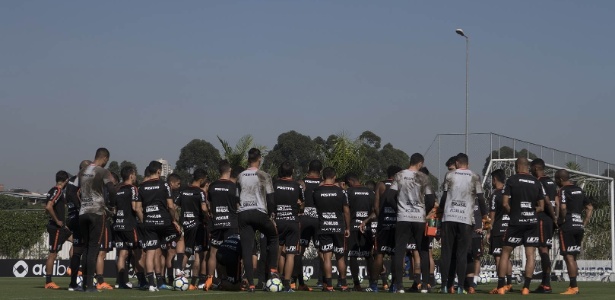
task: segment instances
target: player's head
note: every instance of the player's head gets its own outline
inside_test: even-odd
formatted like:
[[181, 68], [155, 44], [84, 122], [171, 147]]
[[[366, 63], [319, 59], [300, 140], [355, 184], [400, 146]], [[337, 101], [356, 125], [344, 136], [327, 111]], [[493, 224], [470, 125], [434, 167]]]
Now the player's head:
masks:
[[262, 158], [260, 149], [255, 148], [251, 148], [248, 152], [248, 163], [251, 164], [258, 162], [260, 162], [261, 158]]
[[149, 166], [145, 168], [144, 173], [144, 178], [150, 178], [152, 175], [152, 170]]
[[323, 168], [322, 175], [325, 180], [335, 180], [336, 178], [336, 172], [334, 168], [330, 167]]
[[427, 167], [423, 167], [419, 169], [419, 172], [423, 173], [428, 176], [430, 175], [430, 173]]
[[365, 184], [366, 187], [373, 191], [375, 191], [376, 186], [376, 182], [372, 180], [368, 180], [370, 181], [366, 181]]
[[456, 158], [455, 163], [456, 169], [463, 168], [467, 168], [469, 164], [469, 160], [468, 156], [464, 153], [460, 153], [454, 158]]
[[285, 161], [281, 163], [278, 169], [278, 177], [281, 178], [285, 178], [292, 177], [294, 171], [294, 167], [290, 161]]
[[91, 164], [92, 162], [89, 160], [83, 160], [79, 165], [79, 170], [81, 170], [85, 168]]
[[323, 169], [323, 166], [321, 161], [319, 160], [311, 160], [308, 166], [308, 173], [311, 173], [316, 174], [316, 173], [320, 174]]
[[181, 184], [181, 178], [178, 174], [174, 173], [167, 175], [167, 183], [171, 188], [172, 190], [176, 190], [180, 188]]
[[545, 164], [544, 160], [539, 158], [532, 160], [532, 162], [530, 164], [530, 170], [532, 174], [533, 175], [537, 177], [538, 177], [544, 174]]
[[108, 162], [110, 157], [110, 153], [109, 153], [108, 149], [104, 148], [98, 148], [95, 155], [95, 162], [100, 166], [104, 168]]
[[130, 166], [126, 166], [121, 169], [120, 174], [122, 178], [122, 181], [126, 184], [132, 184], [135, 182], [136, 178], [136, 171], [134, 167]]
[[555, 174], [555, 181], [558, 186], [561, 187], [570, 182], [570, 175], [568, 171], [564, 169], [559, 169]]
[[240, 173], [244, 171], [245, 169], [241, 167], [236, 167], [231, 170], [230, 177], [231, 181], [236, 182], [238, 177]]
[[55, 178], [56, 184], [64, 184], [68, 181], [69, 177], [69, 174], [65, 171], [61, 170], [56, 173]]
[[151, 176], [160, 176], [162, 172], [162, 163], [158, 161], [151, 161], [148, 166], [150, 168]]
[[199, 186], [200, 188], [204, 188], [208, 180], [208, 176], [206, 171], [201, 168], [197, 168], [193, 173], [192, 179], [193, 185]]
[[387, 169], [387, 177], [388, 179], [392, 179], [395, 175], [401, 171], [402, 171], [402, 168], [396, 165], [390, 165]]
[[456, 169], [456, 156], [453, 156], [448, 159], [445, 165], [449, 171]]
[[515, 169], [517, 173], [529, 173], [529, 161], [527, 158], [523, 157], [519, 157], [515, 162]]
[[410, 166], [412, 167], [416, 167], [419, 169], [423, 166], [424, 160], [424, 158], [422, 154], [418, 153], [415, 153], [411, 155], [410, 160]]
[[345, 182], [347, 186], [355, 186], [360, 185], [360, 183], [358, 175], [356, 173], [350, 172], [345, 177]]
[[502, 169], [497, 169], [490, 173], [492, 180], [492, 185], [495, 189], [496, 185], [497, 184], [504, 184], [506, 179], [506, 175], [504, 170]]
[[113, 176], [113, 180], [114, 182], [112, 183], [116, 184], [120, 183], [120, 177], [117, 173], [113, 172], [111, 172], [112, 178]]
[[232, 168], [228, 160], [224, 159], [225, 160], [221, 160], [218, 164], [218, 170], [220, 175], [229, 174], [231, 173]]

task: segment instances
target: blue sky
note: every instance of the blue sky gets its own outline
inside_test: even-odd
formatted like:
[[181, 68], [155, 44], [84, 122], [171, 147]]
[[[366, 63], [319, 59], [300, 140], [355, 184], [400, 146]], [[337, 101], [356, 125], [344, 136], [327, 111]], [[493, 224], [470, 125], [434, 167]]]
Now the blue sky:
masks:
[[313, 137], [346, 131], [354, 137], [369, 129], [408, 153], [425, 151], [436, 134], [464, 131], [465, 43], [453, 30], [462, 27], [470, 37], [470, 132], [495, 132], [605, 161], [614, 161], [611, 117], [615, 104], [615, 38], [615, 1], [342, 1], [0, 1], [0, 127], [2, 139], [0, 150], [0, 182], [9, 188], [22, 187], [45, 192], [53, 183], [54, 172], [62, 168], [74, 174], [80, 160], [92, 157], [97, 146], [109, 147], [112, 160], [131, 160], [142, 169], [150, 159], [164, 158], [175, 164], [181, 147], [194, 138], [202, 138], [217, 146], [216, 134], [232, 142], [246, 134], [252, 134], [258, 143], [272, 148], [279, 134], [293, 129]]

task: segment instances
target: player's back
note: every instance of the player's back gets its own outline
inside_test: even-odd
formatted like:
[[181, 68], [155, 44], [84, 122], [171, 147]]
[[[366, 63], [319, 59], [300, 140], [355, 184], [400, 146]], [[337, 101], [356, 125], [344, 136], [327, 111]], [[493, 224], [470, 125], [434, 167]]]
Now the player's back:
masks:
[[133, 210], [132, 203], [139, 200], [138, 195], [138, 188], [133, 185], [127, 184], [119, 187], [115, 197], [116, 207], [116, 211], [114, 223], [113, 230], [118, 231], [130, 231], [134, 229], [137, 225], [135, 212]]
[[337, 186], [326, 184], [327, 185], [322, 185], [315, 189], [313, 195], [314, 203], [318, 213], [319, 218], [320, 232], [325, 234], [330, 233], [343, 233], [345, 226], [343, 216], [344, 206], [348, 205], [347, 197], [343, 189]]
[[91, 164], [82, 170], [79, 175], [80, 195], [81, 203], [80, 214], [91, 213], [102, 215], [105, 211], [105, 191], [104, 187], [107, 183], [112, 182], [111, 173], [107, 170], [97, 165]]
[[224, 179], [220, 179], [210, 184], [208, 191], [208, 200], [210, 203], [211, 212], [213, 216], [213, 228], [217, 229], [220, 228], [237, 228], [237, 207], [239, 202], [237, 189], [237, 185], [232, 181]]
[[304, 204], [304, 216], [314, 218], [319, 218], [314, 203], [313, 197], [314, 189], [321, 185], [322, 179], [318, 177], [306, 177], [303, 179], [304, 187], [305, 187], [304, 194], [305, 203]]
[[371, 212], [373, 208], [374, 198], [374, 192], [370, 189], [366, 187], [362, 186], [348, 188], [346, 192], [348, 198], [348, 202], [350, 211], [351, 223], [351, 230], [359, 230], [359, 227], [363, 220], [367, 218]]
[[202, 189], [198, 187], [191, 186], [186, 188], [180, 192], [178, 198], [178, 202], [181, 208], [181, 216], [180, 221], [184, 229], [194, 228], [202, 224], [202, 220], [204, 219], [204, 213], [202, 209], [202, 204], [206, 203], [206, 198], [205, 193]]
[[299, 205], [298, 201], [303, 201], [303, 193], [300, 185], [296, 181], [284, 179], [279, 179], [273, 184], [274, 192], [274, 199], [276, 206], [276, 221], [296, 221], [299, 211]]
[[538, 179], [531, 175], [526, 173], [519, 173], [509, 177], [506, 183], [504, 194], [509, 196], [510, 212], [510, 225], [524, 225], [535, 224], [538, 222], [536, 214], [536, 206], [538, 205], [538, 201], [543, 198], [543, 193], [542, 186]]
[[151, 226], [164, 226], [169, 225], [172, 221], [167, 205], [167, 199], [172, 199], [171, 190], [168, 184], [158, 179], [152, 179], [142, 183], [139, 187], [139, 197], [142, 203], [144, 214], [144, 224]]
[[584, 231], [583, 219], [582, 218], [582, 213], [586, 205], [590, 203], [588, 199], [581, 188], [575, 185], [567, 185], [562, 187], [560, 191], [561, 203], [562, 205], [566, 205], [566, 212], [565, 221], [563, 225], [562, 224], [562, 229], [568, 232], [575, 231]]
[[445, 177], [444, 189], [447, 194], [447, 198], [445, 204], [443, 218], [443, 222], [456, 222], [470, 225], [474, 225], [474, 207], [477, 194], [482, 193], [482, 188], [479, 177], [470, 170], [466, 169], [457, 169], [455, 170], [449, 171]]
[[239, 174], [238, 179], [238, 184], [240, 188], [240, 206], [238, 211], [241, 212], [251, 210], [258, 210], [264, 213], [267, 213], [266, 195], [272, 192], [272, 188], [271, 177], [264, 171], [256, 169], [247, 169]]

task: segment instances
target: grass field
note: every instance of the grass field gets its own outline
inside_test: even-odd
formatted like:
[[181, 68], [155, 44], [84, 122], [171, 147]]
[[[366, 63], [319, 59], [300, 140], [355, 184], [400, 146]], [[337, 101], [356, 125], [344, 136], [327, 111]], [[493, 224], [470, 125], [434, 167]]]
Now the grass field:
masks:
[[[344, 293], [340, 292], [332, 293], [324, 293], [317, 291], [311, 292], [277, 293], [259, 292], [252, 294], [244, 292], [224, 292], [212, 291], [208, 292], [198, 291], [187, 292], [165, 291], [154, 293], [136, 290], [118, 290], [108, 291], [92, 294], [88, 293], [68, 292], [66, 288], [69, 282], [69, 277], [55, 278], [56, 283], [65, 289], [61, 290], [47, 290], [43, 289], [44, 278], [0, 278], [0, 299], [112, 299], [116, 300], [121, 299], [209, 299], [213, 300], [246, 299], [325, 299], [350, 299], [354, 300], [414, 298], [419, 299], [448, 299], [457, 297], [481, 299], [499, 297], [508, 299], [531, 298], [537, 298], [542, 300], [555, 299], [562, 299], [572, 297], [596, 300], [603, 299], [615, 299], [615, 283], [579, 282], [581, 294], [574, 296], [568, 296], [556, 294], [566, 289], [569, 283], [553, 283], [554, 294], [538, 294], [527, 296], [521, 296], [519, 292], [521, 285], [514, 285], [515, 292], [503, 296], [486, 294], [495, 285], [479, 285], [477, 295], [449, 295], [433, 293], [429, 294], [411, 293], [402, 294], [378, 293], [362, 293], [356, 292]], [[531, 289], [535, 288], [539, 283], [533, 283]], [[309, 284], [316, 284], [312, 279]]]

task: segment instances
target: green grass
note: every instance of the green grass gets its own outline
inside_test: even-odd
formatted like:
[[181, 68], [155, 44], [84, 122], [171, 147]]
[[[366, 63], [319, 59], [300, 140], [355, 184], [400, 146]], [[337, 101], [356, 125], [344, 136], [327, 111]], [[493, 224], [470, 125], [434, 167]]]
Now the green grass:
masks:
[[[209, 292], [197, 291], [188, 292], [162, 291], [157, 293], [135, 290], [115, 290], [92, 294], [73, 292], [68, 292], [66, 288], [69, 282], [68, 276], [61, 278], [55, 278], [55, 282], [65, 289], [62, 290], [43, 290], [44, 278], [0, 278], [0, 299], [115, 299], [195, 299], [219, 300], [242, 299], [298, 299], [350, 299], [354, 300], [371, 299], [398, 299], [402, 298], [433, 299], [441, 299], [461, 297], [470, 297], [474, 299], [499, 298], [510, 299], [518, 299], [522, 298], [519, 292], [521, 285], [514, 285], [516, 292], [503, 296], [486, 294], [495, 286], [493, 284], [487, 285], [479, 285], [477, 295], [446, 295], [434, 293], [428, 294], [391, 294], [382, 292], [377, 294], [352, 292], [348, 293], [324, 293], [317, 291], [312, 292], [276, 293], [258, 292], [254, 294], [249, 294], [245, 292], [225, 292], [213, 291]], [[565, 282], [553, 284], [554, 294], [529, 295], [529, 297], [543, 300], [554, 299], [564, 299], [570, 297], [578, 298], [582, 297], [594, 300], [607, 299], [613, 299], [615, 291], [615, 283], [579, 282], [581, 294], [576, 296], [568, 296], [556, 294], [565, 290], [569, 283]], [[533, 289], [539, 284], [534, 282], [531, 287]], [[310, 284], [314, 285], [316, 281], [312, 280]]]

